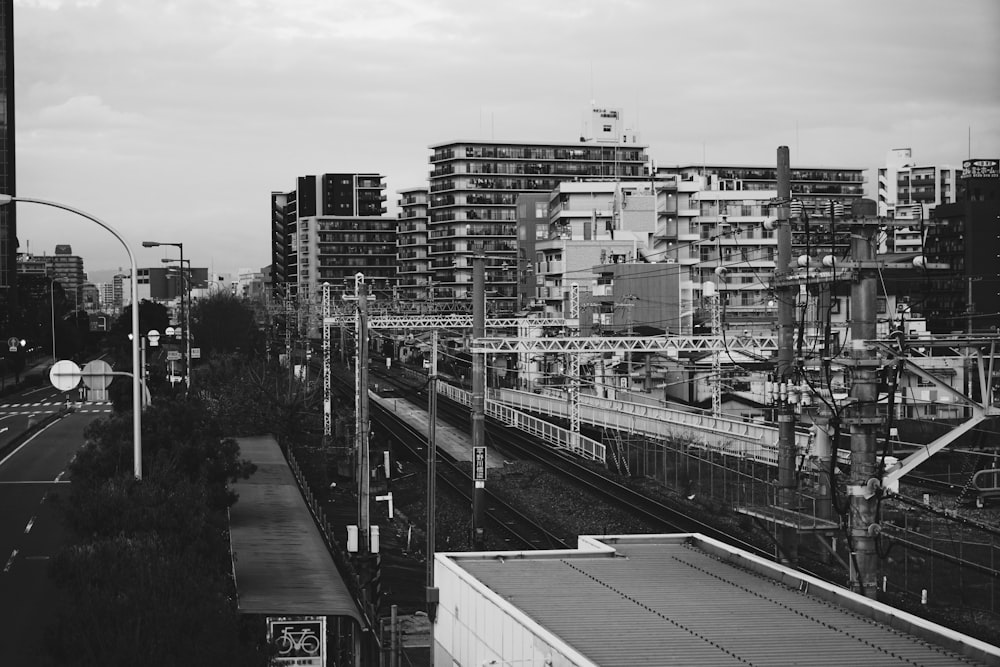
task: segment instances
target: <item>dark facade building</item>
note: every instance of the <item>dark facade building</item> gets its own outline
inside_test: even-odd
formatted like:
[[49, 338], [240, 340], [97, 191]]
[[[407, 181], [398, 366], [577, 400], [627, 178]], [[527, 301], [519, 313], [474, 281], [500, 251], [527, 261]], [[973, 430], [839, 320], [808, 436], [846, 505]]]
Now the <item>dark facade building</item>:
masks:
[[[0, 89], [0, 194], [15, 195], [15, 122], [13, 0], [0, 0]], [[0, 206], [0, 334], [3, 338], [16, 333], [14, 316], [18, 311], [17, 284], [17, 231], [14, 205]]]
[[958, 202], [939, 205], [932, 211], [925, 244], [926, 258], [931, 263], [948, 264], [948, 269], [928, 271], [920, 289], [924, 291], [925, 307], [929, 330], [935, 333], [966, 332], [992, 332], [1000, 328], [1000, 160], [976, 159], [964, 161]]

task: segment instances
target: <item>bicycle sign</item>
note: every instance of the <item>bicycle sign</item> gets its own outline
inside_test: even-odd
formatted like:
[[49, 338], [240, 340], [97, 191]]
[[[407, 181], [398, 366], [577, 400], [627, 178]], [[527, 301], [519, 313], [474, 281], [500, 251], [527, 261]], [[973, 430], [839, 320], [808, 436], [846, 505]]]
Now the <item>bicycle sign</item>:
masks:
[[293, 665], [307, 667], [323, 667], [325, 663], [325, 617], [287, 620], [268, 619], [268, 628], [269, 638], [273, 643], [277, 651], [274, 661], [276, 665]]

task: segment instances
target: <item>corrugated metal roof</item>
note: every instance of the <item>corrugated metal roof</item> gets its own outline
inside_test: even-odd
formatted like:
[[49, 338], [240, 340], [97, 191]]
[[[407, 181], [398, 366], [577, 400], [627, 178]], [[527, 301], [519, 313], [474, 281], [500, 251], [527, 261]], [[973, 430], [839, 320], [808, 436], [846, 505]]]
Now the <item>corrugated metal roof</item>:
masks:
[[340, 575], [315, 524], [276, 441], [269, 437], [238, 438], [242, 457], [257, 465], [257, 471], [247, 480], [241, 480], [233, 486], [240, 498], [230, 511], [230, 538], [234, 556], [234, 567], [240, 612], [273, 615], [323, 615], [348, 616], [361, 623], [361, 618], [356, 605]]
[[761, 665], [769, 667], [784, 665], [923, 665], [981, 664], [837, 605], [756, 572], [735, 566], [698, 547], [695, 540], [656, 543], [615, 544], [616, 556], [604, 558], [585, 554], [532, 558], [529, 552], [522, 558], [454, 559], [459, 566], [579, 652], [603, 667], [646, 665]]

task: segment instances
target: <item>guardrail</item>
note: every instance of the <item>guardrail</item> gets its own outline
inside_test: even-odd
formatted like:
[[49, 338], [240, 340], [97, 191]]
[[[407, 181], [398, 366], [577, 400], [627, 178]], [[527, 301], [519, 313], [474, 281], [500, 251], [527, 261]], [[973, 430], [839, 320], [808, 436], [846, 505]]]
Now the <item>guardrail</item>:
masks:
[[[577, 455], [593, 460], [605, 462], [606, 449], [603, 444], [580, 434], [575, 434], [568, 430], [545, 420], [525, 413], [495, 400], [486, 398], [484, 409], [486, 415], [506, 425], [529, 433], [556, 447], [565, 449]], [[471, 393], [446, 383], [438, 382], [439, 393], [452, 400], [466, 406], [471, 406]]]

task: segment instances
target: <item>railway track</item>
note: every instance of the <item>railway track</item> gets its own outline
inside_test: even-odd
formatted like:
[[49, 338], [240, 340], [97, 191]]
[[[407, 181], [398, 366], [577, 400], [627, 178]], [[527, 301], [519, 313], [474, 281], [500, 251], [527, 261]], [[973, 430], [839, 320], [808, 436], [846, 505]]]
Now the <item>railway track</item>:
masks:
[[[484, 497], [486, 526], [489, 530], [489, 541], [486, 546], [491, 550], [570, 549], [572, 545], [486, 488]], [[403, 447], [411, 460], [426, 465], [426, 435], [398, 415], [374, 401], [370, 405], [372, 416], [378, 420], [382, 430], [392, 437], [395, 442]], [[460, 462], [444, 450], [437, 449], [436, 470], [438, 483], [456, 497], [472, 506], [474, 482], [470, 471]]]
[[[612, 506], [620, 508], [664, 532], [698, 532], [766, 557], [772, 556], [769, 552], [686, 514], [667, 504], [611, 479], [577, 457], [539, 442], [536, 438], [487, 419], [486, 424], [487, 440], [505, 452], [506, 456], [535, 462], [558, 474], [578, 488]], [[468, 428], [470, 420], [469, 408], [453, 402], [439, 395], [438, 403], [439, 417], [461, 428]], [[420, 388], [380, 369], [377, 374], [379, 383], [390, 383], [400, 395], [415, 401], [421, 401], [425, 394]]]

